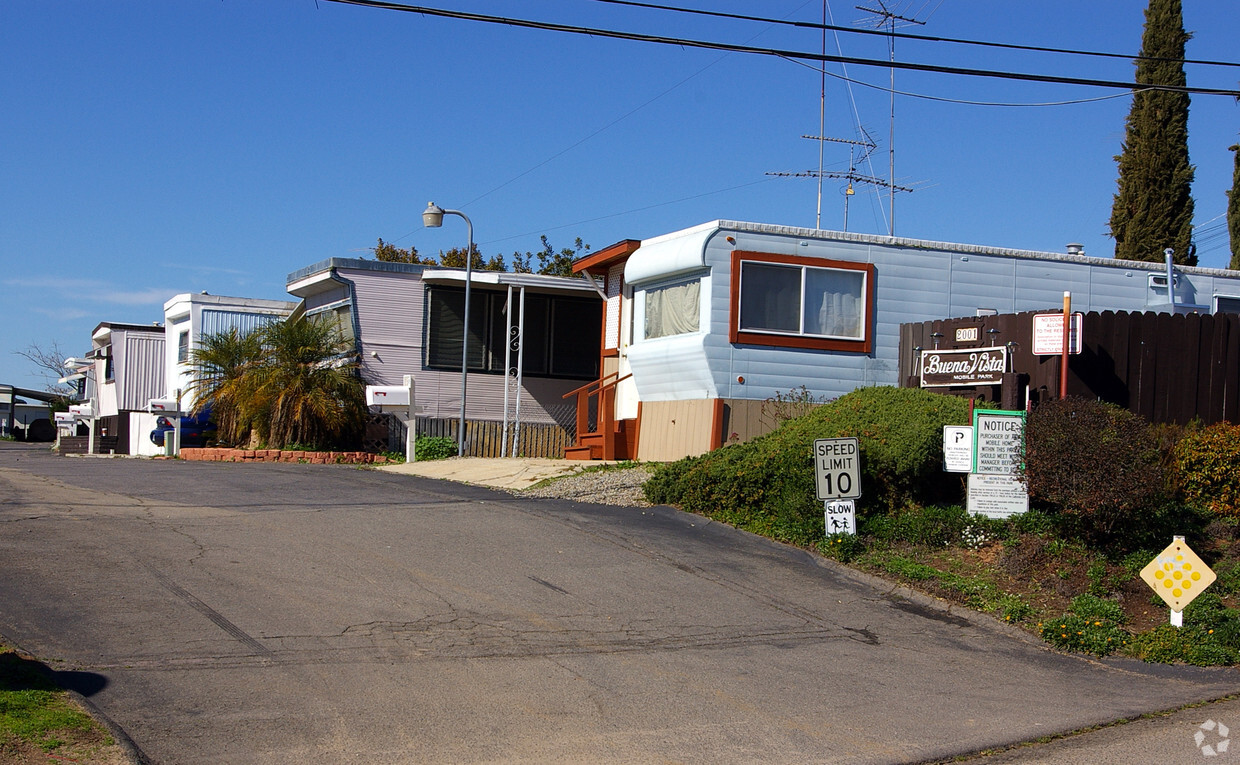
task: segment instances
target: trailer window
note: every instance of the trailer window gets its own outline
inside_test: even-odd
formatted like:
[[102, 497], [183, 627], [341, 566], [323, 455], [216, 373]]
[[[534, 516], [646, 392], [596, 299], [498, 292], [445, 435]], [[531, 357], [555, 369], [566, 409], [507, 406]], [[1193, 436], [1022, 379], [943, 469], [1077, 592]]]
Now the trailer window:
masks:
[[700, 324], [700, 299], [701, 279], [694, 279], [673, 284], [645, 289], [645, 325], [644, 338], [648, 339], [697, 332]]
[[870, 332], [874, 268], [871, 264], [737, 251], [733, 253], [731, 341], [739, 343], [869, 352], [871, 343]]

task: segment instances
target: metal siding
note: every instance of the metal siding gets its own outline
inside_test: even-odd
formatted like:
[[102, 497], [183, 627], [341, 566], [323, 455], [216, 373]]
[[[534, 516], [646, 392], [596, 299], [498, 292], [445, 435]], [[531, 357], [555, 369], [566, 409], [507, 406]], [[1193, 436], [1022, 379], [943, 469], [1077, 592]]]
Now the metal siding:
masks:
[[954, 317], [975, 316], [979, 308], [995, 309], [999, 313], [1011, 313], [1017, 289], [1014, 263], [1011, 259], [980, 256], [953, 256], [945, 253], [946, 260], [950, 267], [950, 304], [947, 315]]
[[305, 298], [305, 311], [311, 311], [325, 305], [348, 299], [350, 295], [346, 284], [337, 284], [332, 288], [319, 293], [310, 295]]
[[215, 334], [233, 329], [244, 335], [280, 318], [277, 314], [212, 309], [204, 308], [201, 313], [201, 335]]
[[[839, 241], [817, 238], [796, 230], [772, 232], [724, 228], [736, 241], [728, 244], [723, 236], [705, 235], [700, 226], [691, 236], [706, 241], [703, 261], [712, 271], [703, 282], [706, 334], [635, 342], [628, 352], [636, 383], [643, 401], [691, 400], [715, 396], [760, 401], [805, 385], [816, 396], [836, 397], [863, 385], [898, 385], [899, 325], [906, 322], [975, 315], [978, 308], [993, 308], [1002, 313], [1061, 307], [1065, 289], [1073, 293], [1074, 307], [1084, 310], [1139, 310], [1145, 307], [1148, 275], [1159, 271], [1129, 264], [1009, 251], [991, 251], [973, 246]], [[871, 355], [756, 346], [735, 346], [728, 342], [730, 315], [730, 252], [737, 249], [874, 264], [876, 272], [873, 332], [874, 348]], [[1220, 291], [1218, 275], [1188, 274], [1197, 303]], [[1240, 279], [1221, 279], [1225, 286], [1240, 285]]]
[[1080, 264], [1061, 262], [1022, 260], [1016, 266], [1017, 297], [1012, 311], [1017, 312], [1062, 309], [1064, 291], [1070, 291], [1073, 296], [1073, 309], [1082, 311], [1099, 310], [1098, 306], [1091, 306], [1089, 301], [1091, 276], [1089, 265], [1082, 269]]
[[[353, 282], [355, 307], [361, 332], [362, 375], [369, 384], [395, 385], [401, 383], [404, 375], [413, 374], [420, 417], [456, 419], [460, 413], [460, 373], [452, 371], [429, 369], [423, 367], [425, 286], [419, 273], [342, 270], [339, 275]], [[528, 423], [553, 423], [564, 419], [564, 411], [571, 411], [572, 403], [563, 401], [562, 395], [582, 385], [584, 381], [524, 378], [520, 421]], [[503, 419], [503, 375], [471, 373], [468, 378], [466, 419], [499, 421]], [[594, 334], [589, 342], [599, 342]]]
[[116, 361], [116, 384], [117, 406], [120, 411], [146, 409], [151, 398], [163, 398], [165, 387], [164, 339], [162, 335], [154, 336], [124, 332], [122, 343], [117, 343], [114, 336], [114, 352], [122, 351]]

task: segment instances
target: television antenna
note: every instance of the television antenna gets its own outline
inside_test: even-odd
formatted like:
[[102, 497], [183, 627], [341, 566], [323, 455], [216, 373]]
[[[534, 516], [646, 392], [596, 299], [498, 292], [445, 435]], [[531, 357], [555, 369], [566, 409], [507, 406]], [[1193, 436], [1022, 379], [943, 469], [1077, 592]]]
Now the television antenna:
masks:
[[[894, 140], [895, 126], [895, 31], [898, 21], [902, 26], [911, 25], [925, 25], [925, 22], [897, 13], [890, 9], [886, 0], [875, 0], [879, 9], [857, 5], [857, 10], [873, 14], [878, 18], [874, 20], [875, 28], [886, 28], [888, 33], [889, 56], [893, 65], [890, 70], [890, 106], [888, 152], [889, 158], [889, 178], [894, 181], [895, 144]], [[894, 237], [895, 220], [894, 207], [894, 194], [897, 188], [892, 182], [889, 186], [889, 236]]]

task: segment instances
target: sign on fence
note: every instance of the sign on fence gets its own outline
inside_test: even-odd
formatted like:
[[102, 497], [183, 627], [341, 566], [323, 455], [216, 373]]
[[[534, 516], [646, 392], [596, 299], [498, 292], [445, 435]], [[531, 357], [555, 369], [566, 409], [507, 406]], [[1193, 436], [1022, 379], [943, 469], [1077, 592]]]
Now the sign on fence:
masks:
[[922, 387], [941, 387], [987, 385], [997, 385], [1002, 383], [1003, 374], [1007, 371], [1007, 350], [1005, 346], [987, 348], [955, 350], [922, 350], [919, 374]]

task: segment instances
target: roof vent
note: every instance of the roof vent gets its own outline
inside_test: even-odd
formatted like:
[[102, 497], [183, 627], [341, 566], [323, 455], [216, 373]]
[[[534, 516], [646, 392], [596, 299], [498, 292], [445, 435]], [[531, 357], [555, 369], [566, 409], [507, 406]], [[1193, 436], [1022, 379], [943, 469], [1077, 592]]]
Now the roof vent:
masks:
[[1068, 254], [1074, 256], [1082, 256], [1085, 254], [1084, 245], [1079, 243], [1067, 243], [1066, 248]]

